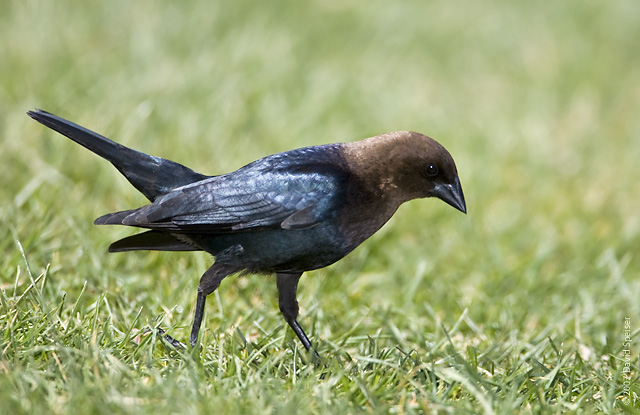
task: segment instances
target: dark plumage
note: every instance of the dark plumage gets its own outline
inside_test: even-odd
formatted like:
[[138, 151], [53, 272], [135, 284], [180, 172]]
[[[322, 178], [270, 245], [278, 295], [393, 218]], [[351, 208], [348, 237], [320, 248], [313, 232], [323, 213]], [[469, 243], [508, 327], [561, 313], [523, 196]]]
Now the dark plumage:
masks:
[[108, 214], [96, 219], [95, 224], [114, 224], [140, 227], [150, 230], [115, 242], [108, 248], [112, 252], [136, 250], [206, 251], [215, 256], [215, 262], [202, 276], [198, 289], [197, 302], [190, 340], [192, 347], [196, 344], [206, 299], [227, 275], [239, 272], [276, 273], [280, 310], [305, 347], [311, 350], [311, 343], [297, 322], [298, 306], [296, 295], [298, 281], [303, 272], [327, 266], [341, 259], [384, 225], [402, 203], [415, 198], [437, 197], [466, 214], [466, 207], [455, 164], [447, 150], [434, 140], [416, 132], [394, 132], [355, 142], [307, 147], [265, 157], [228, 174], [217, 176], [202, 175], [174, 162], [129, 149], [89, 130], [42, 110], [27, 112], [33, 119], [73, 140], [112, 163], [151, 203], [140, 208]]

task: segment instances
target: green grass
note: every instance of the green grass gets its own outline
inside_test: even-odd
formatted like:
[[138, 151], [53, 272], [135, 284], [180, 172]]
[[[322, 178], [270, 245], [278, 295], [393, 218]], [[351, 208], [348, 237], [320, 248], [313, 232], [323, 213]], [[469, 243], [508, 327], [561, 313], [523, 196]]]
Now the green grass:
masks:
[[[485, 2], [433, 1], [222, 2], [11, 0], [0, 2], [0, 230], [0, 414], [323, 413], [499, 413], [639, 413], [640, 299], [640, 24], [640, 8], [635, 0], [539, 2], [494, 0]], [[181, 340], [188, 337], [199, 276], [212, 262], [206, 254], [148, 253], [106, 254], [108, 243], [132, 233], [131, 229], [92, 227], [94, 217], [145, 202], [109, 164], [29, 119], [24, 112], [35, 107], [54, 112], [140, 150], [178, 161], [206, 174], [225, 173], [267, 154], [307, 145], [354, 140], [389, 131], [412, 129], [435, 137], [451, 151], [458, 165], [470, 215], [464, 216], [436, 200], [417, 200], [404, 205], [388, 225], [339, 264], [303, 275], [299, 295], [302, 323], [323, 357], [326, 367], [313, 365], [278, 313], [275, 279], [261, 276], [231, 277], [208, 302], [201, 349], [176, 352], [142, 330], [159, 325]], [[625, 316], [632, 326], [630, 394], [623, 393]]]

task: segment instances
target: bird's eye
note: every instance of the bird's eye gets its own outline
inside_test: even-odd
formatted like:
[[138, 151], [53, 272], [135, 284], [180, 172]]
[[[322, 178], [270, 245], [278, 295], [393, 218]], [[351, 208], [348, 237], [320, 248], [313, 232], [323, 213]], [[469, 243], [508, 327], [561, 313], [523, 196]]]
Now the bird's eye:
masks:
[[427, 176], [429, 177], [433, 177], [437, 176], [439, 171], [438, 170], [437, 166], [433, 164], [428, 164], [425, 171]]

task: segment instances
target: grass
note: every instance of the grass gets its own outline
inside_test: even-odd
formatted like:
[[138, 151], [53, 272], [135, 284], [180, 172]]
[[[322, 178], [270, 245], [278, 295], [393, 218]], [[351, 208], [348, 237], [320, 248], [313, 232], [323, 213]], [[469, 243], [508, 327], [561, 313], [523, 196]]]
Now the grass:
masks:
[[[488, 2], [292, 2], [126, 2], [11, 0], [0, 3], [0, 177], [0, 226], [5, 236], [0, 242], [0, 413], [261, 413], [496, 413], [639, 413], [640, 289], [640, 166], [640, 55], [638, 49], [640, 10], [635, 1]], [[208, 303], [201, 348], [177, 352], [142, 330], [159, 325], [181, 340], [188, 337], [198, 278], [212, 261], [206, 254], [146, 253], [107, 255], [108, 243], [133, 232], [127, 229], [92, 227], [94, 217], [145, 202], [109, 164], [30, 120], [24, 112], [35, 107], [57, 113], [137, 149], [176, 160], [206, 174], [225, 173], [267, 154], [307, 145], [359, 139], [387, 131], [411, 129], [436, 137], [456, 158], [469, 209], [466, 217], [434, 199], [406, 203], [388, 225], [343, 261], [303, 276], [300, 287], [301, 321], [323, 357], [326, 366], [313, 365], [278, 313], [274, 279], [256, 276], [228, 279]], [[629, 318], [630, 372], [625, 372], [625, 318]]]

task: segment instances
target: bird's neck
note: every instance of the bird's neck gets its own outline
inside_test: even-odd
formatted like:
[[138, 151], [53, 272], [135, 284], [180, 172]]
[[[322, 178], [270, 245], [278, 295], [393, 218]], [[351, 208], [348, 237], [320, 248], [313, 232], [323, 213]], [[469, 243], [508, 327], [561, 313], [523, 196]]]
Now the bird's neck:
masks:
[[398, 186], [397, 179], [399, 175], [399, 170], [403, 165], [403, 157], [412, 151], [406, 149], [408, 144], [398, 139], [398, 133], [389, 133], [356, 142], [344, 144], [344, 157], [352, 174], [356, 175], [368, 191], [386, 200], [390, 204], [389, 208], [395, 211], [400, 204], [413, 198]]

